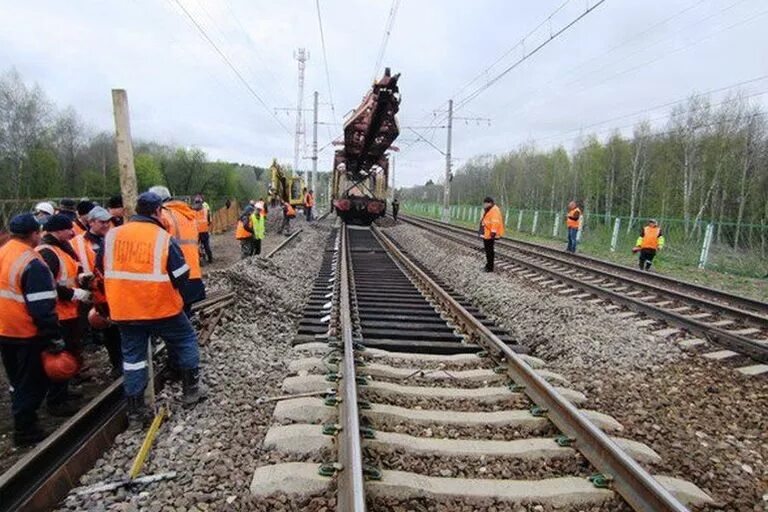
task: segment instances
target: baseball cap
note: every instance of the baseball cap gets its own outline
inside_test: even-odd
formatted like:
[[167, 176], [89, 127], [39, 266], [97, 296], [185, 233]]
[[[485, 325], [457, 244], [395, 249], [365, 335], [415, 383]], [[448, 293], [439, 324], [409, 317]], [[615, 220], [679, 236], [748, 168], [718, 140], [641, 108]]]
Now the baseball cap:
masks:
[[94, 206], [88, 214], [88, 220], [91, 221], [95, 220], [104, 221], [108, 221], [112, 219], [112, 215], [104, 208], [100, 206]]

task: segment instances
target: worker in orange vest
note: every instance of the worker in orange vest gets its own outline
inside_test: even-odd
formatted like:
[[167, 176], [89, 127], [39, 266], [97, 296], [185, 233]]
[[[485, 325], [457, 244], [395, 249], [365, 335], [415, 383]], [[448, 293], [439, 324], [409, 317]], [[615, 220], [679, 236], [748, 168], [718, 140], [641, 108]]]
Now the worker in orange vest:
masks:
[[[91, 276], [90, 279], [83, 278], [83, 283], [93, 294], [93, 307], [101, 318], [110, 319], [109, 309], [104, 290], [103, 276], [96, 271], [96, 256], [103, 246], [105, 236], [112, 226], [113, 218], [109, 211], [97, 205], [89, 213], [87, 219], [89, 227], [89, 231], [74, 238], [71, 244], [78, 256], [83, 272], [83, 276]], [[119, 330], [115, 324], [107, 321], [107, 327], [98, 330], [97, 337], [101, 340], [107, 351], [112, 368], [109, 375], [113, 378], [117, 378], [122, 375], [122, 356]], [[90, 314], [89, 307], [86, 314]]]
[[76, 209], [77, 215], [73, 222], [73, 228], [76, 235], [81, 235], [88, 231], [88, 227], [87, 214], [96, 206], [93, 202], [87, 199], [83, 199], [77, 203]]
[[125, 222], [124, 215], [125, 217], [122, 195], [116, 195], [109, 198], [106, 205], [108, 211], [112, 217], [111, 223], [115, 227], [121, 226]]
[[312, 214], [314, 205], [315, 203], [313, 190], [308, 191], [304, 187], [304, 197], [303, 201], [305, 217], [307, 222], [309, 222], [313, 220]]
[[[91, 303], [92, 294], [82, 286], [82, 268], [76, 253], [69, 242], [74, 238], [73, 223], [65, 216], [58, 214], [49, 218], [43, 228], [46, 233], [42, 236], [41, 243], [35, 248], [50, 270], [56, 284], [57, 298], [56, 309], [66, 349], [82, 363], [82, 340], [84, 333], [84, 317], [80, 316], [80, 303]], [[53, 395], [56, 411], [51, 414], [65, 416], [73, 414], [77, 410], [65, 401], [75, 395], [69, 391], [69, 381], [52, 383], [49, 393], [49, 401]]]
[[254, 255], [255, 251], [253, 232], [250, 219], [251, 215], [254, 211], [254, 207], [249, 204], [249, 205], [245, 207], [238, 220], [235, 231], [235, 238], [240, 242], [241, 248], [241, 260]]
[[208, 263], [213, 263], [213, 258], [210, 243], [210, 232], [211, 217], [210, 210], [204, 202], [202, 197], [195, 197], [192, 207], [195, 212], [198, 232], [198, 242], [202, 247], [208, 261]]
[[106, 235], [103, 250], [97, 255], [96, 266], [104, 275], [105, 291], [112, 319], [118, 325], [122, 341], [124, 385], [128, 400], [130, 428], [137, 429], [152, 420], [142, 397], [148, 379], [147, 358], [149, 336], [157, 336], [164, 339], [182, 377], [182, 402], [185, 407], [191, 407], [207, 397], [207, 393], [200, 381], [199, 352], [197, 337], [188, 317], [184, 312], [185, 299], [183, 295], [189, 288], [185, 286], [190, 270], [180, 246], [165, 229], [161, 221], [163, 213], [163, 201], [156, 193], [146, 192], [139, 196], [136, 207], [136, 215], [122, 226], [111, 230]]
[[642, 270], [651, 270], [652, 262], [658, 250], [662, 250], [665, 244], [665, 239], [662, 230], [655, 219], [650, 219], [645, 227], [641, 228], [640, 235], [637, 240], [633, 252], [639, 252], [639, 268]]
[[582, 212], [575, 201], [571, 201], [568, 205], [568, 211], [566, 216], [567, 236], [567, 251], [573, 253], [577, 252], [576, 251], [577, 244]]
[[[32, 214], [20, 214], [12, 218], [9, 224], [10, 238], [0, 249], [0, 353], [10, 386], [11, 408], [14, 422], [13, 441], [16, 446], [26, 446], [43, 440], [47, 435], [38, 424], [37, 411], [48, 393], [49, 383], [43, 368], [41, 356], [45, 349], [60, 353], [65, 347], [56, 312], [56, 291], [52, 276], [41, 257], [34, 250], [41, 238], [40, 224]], [[54, 405], [49, 396], [49, 404]]]
[[486, 264], [484, 268], [485, 272], [494, 272], [495, 248], [495, 240], [504, 235], [504, 229], [503, 218], [500, 210], [491, 197], [486, 197], [483, 202], [483, 206], [484, 210], [480, 225], [480, 231], [483, 238], [486, 257]]
[[282, 201], [283, 217], [281, 226], [279, 230], [279, 235], [284, 233], [287, 237], [291, 234], [290, 223], [291, 220], [296, 217], [296, 210], [290, 203], [286, 201]]
[[180, 247], [184, 255], [185, 260], [190, 268], [189, 277], [185, 285], [184, 295], [185, 301], [185, 311], [191, 315], [191, 305], [196, 302], [205, 299], [206, 294], [202, 276], [198, 243], [198, 232], [195, 211], [185, 202], [172, 197], [168, 188], [164, 186], [153, 186], [148, 191], [159, 195], [163, 201], [163, 208], [162, 223]]

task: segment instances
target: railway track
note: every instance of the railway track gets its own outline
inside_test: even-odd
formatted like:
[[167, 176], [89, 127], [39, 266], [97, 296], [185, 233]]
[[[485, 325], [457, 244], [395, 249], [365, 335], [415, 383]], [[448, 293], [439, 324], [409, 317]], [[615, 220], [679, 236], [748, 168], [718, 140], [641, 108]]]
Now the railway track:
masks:
[[[516, 240], [502, 239], [496, 243], [497, 267], [550, 287], [579, 300], [594, 301], [605, 300], [666, 323], [676, 328], [661, 331], [665, 336], [676, 335], [679, 329], [698, 337], [684, 342], [686, 346], [704, 345], [708, 340], [726, 349], [704, 355], [712, 359], [727, 359], [742, 355], [757, 362], [738, 368], [743, 374], [759, 374], [768, 371], [768, 304], [755, 300], [700, 286], [652, 273], [643, 272], [623, 266], [580, 255], [572, 255], [549, 247]], [[482, 243], [472, 230], [436, 221], [406, 216], [404, 221], [475, 250], [482, 251]]]
[[682, 502], [704, 503], [710, 499], [692, 484], [677, 479], [653, 477], [635, 461], [652, 464], [660, 457], [642, 444], [604, 434], [621, 432], [621, 424], [606, 415], [576, 408], [586, 399], [560, 376], [545, 369], [543, 361], [524, 355], [524, 348], [459, 295], [417, 265], [377, 228], [341, 228], [336, 243], [329, 246], [293, 347], [300, 357], [289, 364], [293, 375], [286, 378], [273, 414], [276, 423], [265, 436], [264, 448], [282, 454], [277, 457], [285, 462], [257, 468], [250, 488], [257, 497], [278, 494], [304, 497], [335, 490], [338, 511], [391, 510], [397, 506], [426, 508], [438, 503], [450, 510], [469, 505], [475, 510], [519, 504], [565, 507], [608, 506], [615, 510], [686, 511]]
[[[121, 376], [83, 406], [79, 412], [62, 424], [44, 441], [27, 452], [12, 466], [0, 475], [0, 512], [13, 511], [36, 511], [52, 509], [73, 488], [77, 486], [80, 476], [90, 469], [102, 454], [112, 446], [115, 437], [126, 429], [125, 410], [126, 404], [123, 392], [123, 381]], [[205, 345], [235, 299], [234, 292], [209, 293], [208, 298], [195, 304], [192, 309], [195, 314], [193, 321], [197, 331], [199, 343]], [[161, 363], [156, 365], [157, 381], [161, 386], [166, 376], [164, 372], [164, 344], [160, 344], [155, 354]], [[279, 251], [289, 246], [301, 229], [270, 253], [270, 258]], [[318, 221], [326, 217], [326, 212]]]

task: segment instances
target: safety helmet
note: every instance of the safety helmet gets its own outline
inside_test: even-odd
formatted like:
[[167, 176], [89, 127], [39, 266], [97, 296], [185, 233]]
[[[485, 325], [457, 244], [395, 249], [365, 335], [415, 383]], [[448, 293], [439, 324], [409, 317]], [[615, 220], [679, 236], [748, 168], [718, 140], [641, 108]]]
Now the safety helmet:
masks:
[[62, 351], [58, 353], [53, 353], [46, 351], [42, 351], [42, 362], [45, 373], [50, 380], [54, 382], [62, 382], [73, 378], [78, 372], [80, 368], [77, 358], [67, 351]]
[[35, 205], [33, 212], [36, 213], [43, 213], [50, 216], [54, 215], [55, 211], [53, 205], [49, 202], [40, 202]]
[[88, 317], [88, 321], [93, 329], [100, 330], [108, 328], [111, 324], [110, 318], [102, 316], [97, 310], [94, 306], [89, 310]]

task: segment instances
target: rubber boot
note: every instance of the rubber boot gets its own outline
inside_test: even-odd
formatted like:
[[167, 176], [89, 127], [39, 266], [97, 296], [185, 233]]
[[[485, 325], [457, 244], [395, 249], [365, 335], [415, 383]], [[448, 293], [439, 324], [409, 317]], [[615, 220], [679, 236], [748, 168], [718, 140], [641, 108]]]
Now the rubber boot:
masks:
[[207, 399], [207, 389], [200, 381], [200, 375], [199, 368], [182, 370], [182, 385], [183, 389], [182, 402], [183, 406], [187, 408], [194, 407], [197, 403]]
[[13, 442], [16, 447], [27, 447], [38, 443], [42, 441], [48, 436], [48, 432], [45, 431], [39, 426], [36, 415], [26, 417], [20, 413], [14, 419], [14, 423]]
[[151, 413], [145, 403], [143, 394], [127, 397], [128, 403], [128, 409], [127, 413], [128, 421], [128, 430], [132, 431], [141, 430], [151, 424], [153, 418]]

